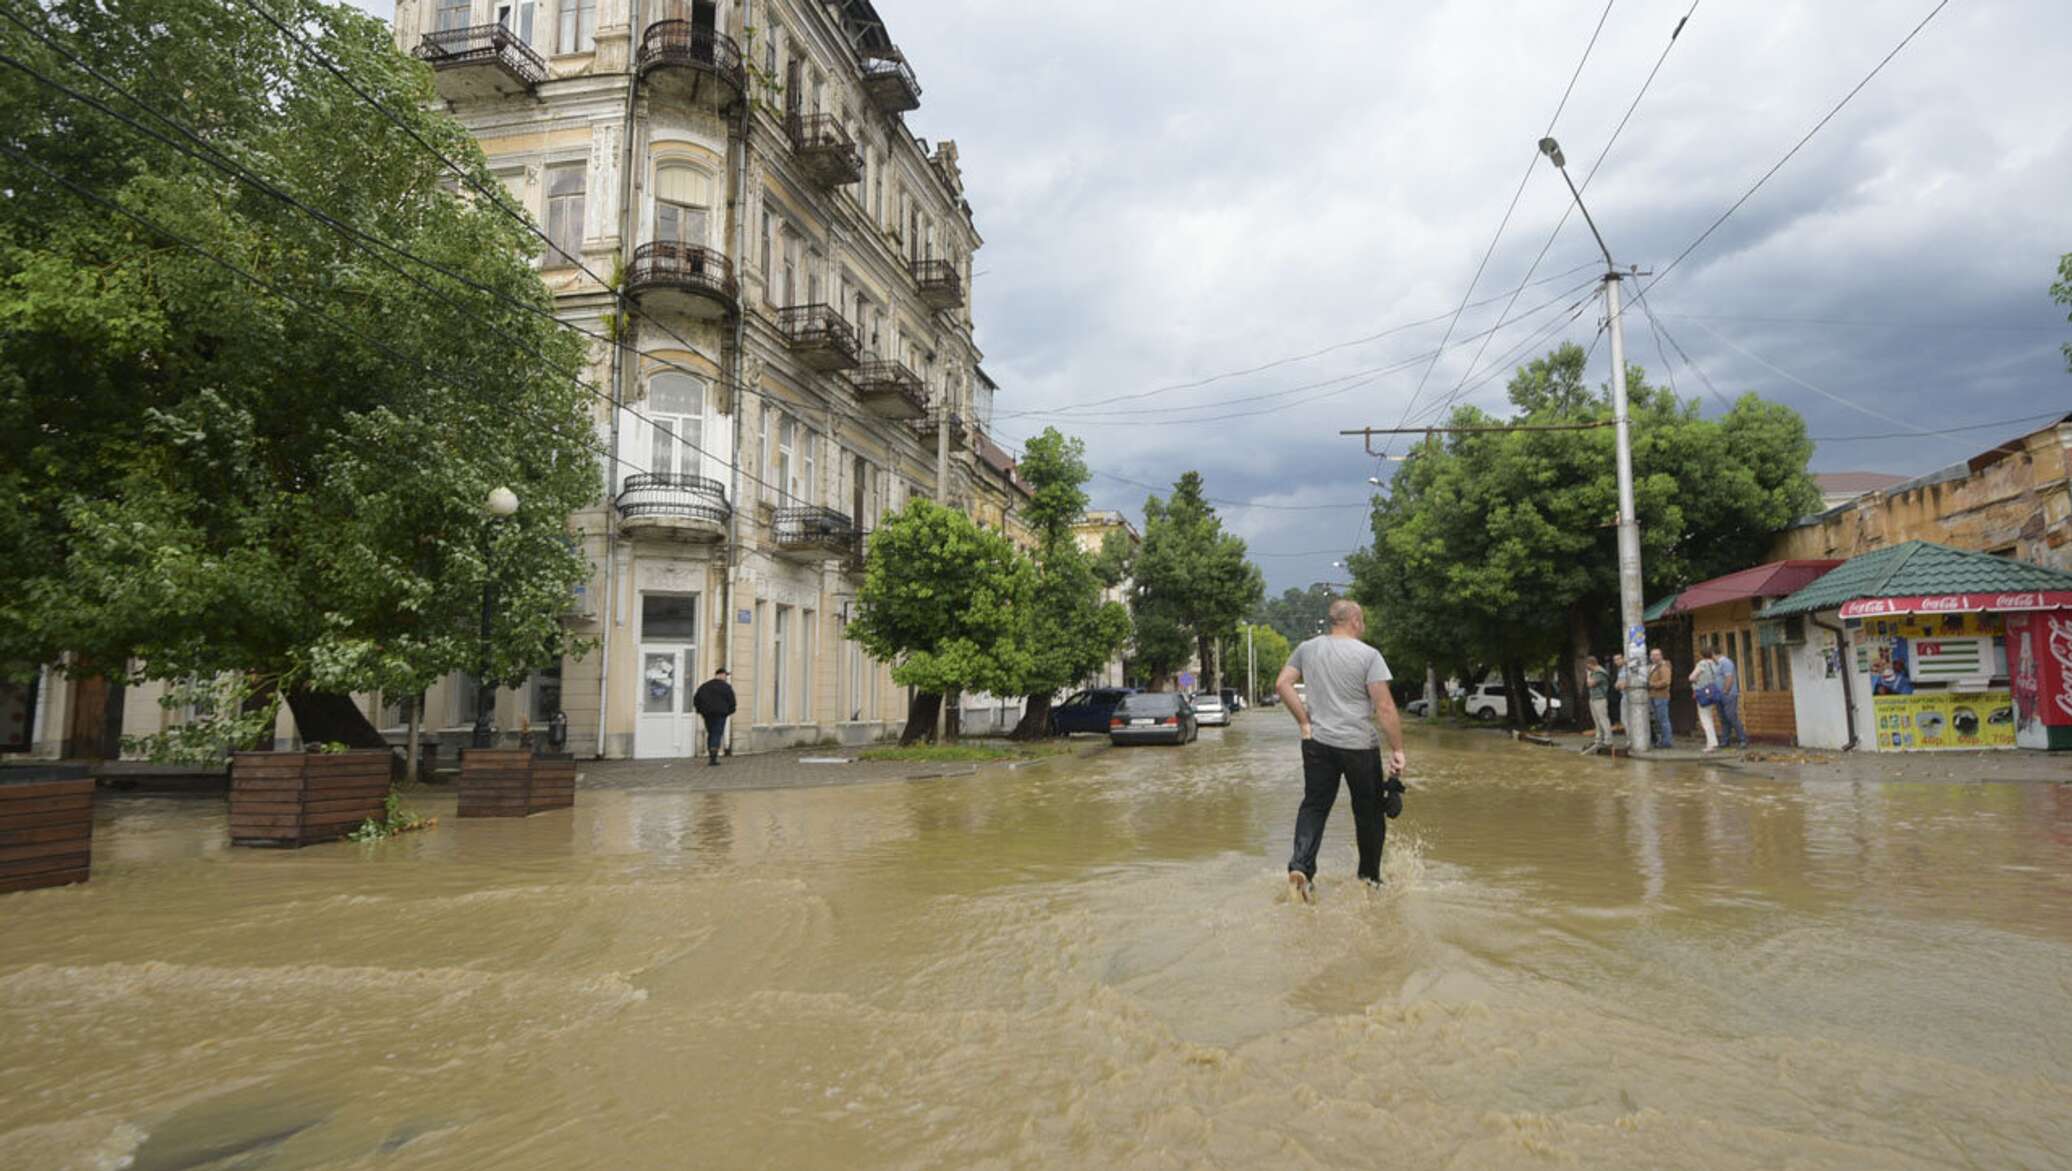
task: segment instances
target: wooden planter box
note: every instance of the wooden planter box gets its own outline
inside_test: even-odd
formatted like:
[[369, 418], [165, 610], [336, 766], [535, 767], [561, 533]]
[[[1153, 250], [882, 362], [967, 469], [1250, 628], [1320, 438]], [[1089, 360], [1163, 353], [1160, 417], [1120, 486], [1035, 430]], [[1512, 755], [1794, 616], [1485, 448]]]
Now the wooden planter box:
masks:
[[17, 891], [86, 881], [89, 877], [95, 782], [83, 767], [54, 766], [0, 771], [0, 892]]
[[571, 757], [537, 757], [531, 749], [466, 749], [462, 750], [457, 815], [463, 818], [486, 817], [522, 817], [541, 811], [573, 807], [575, 763]]
[[380, 750], [358, 750], [339, 753], [241, 752], [233, 755], [229, 809], [231, 843], [238, 846], [295, 848], [342, 837], [370, 818], [383, 818], [391, 781], [392, 753]]

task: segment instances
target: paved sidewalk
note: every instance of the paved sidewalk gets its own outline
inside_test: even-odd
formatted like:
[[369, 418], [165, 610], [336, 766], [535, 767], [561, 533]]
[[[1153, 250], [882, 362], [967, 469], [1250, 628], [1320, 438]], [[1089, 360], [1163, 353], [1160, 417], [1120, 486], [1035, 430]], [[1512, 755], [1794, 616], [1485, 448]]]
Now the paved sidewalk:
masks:
[[[981, 771], [1000, 772], [1053, 767], [1108, 748], [1106, 740], [1083, 737], [1071, 741], [1074, 752], [1037, 760], [976, 763], [934, 763], [907, 761], [866, 761], [859, 759], [860, 748], [810, 748], [720, 758], [720, 766], [710, 766], [704, 757], [663, 760], [594, 760], [578, 762], [579, 789], [673, 789], [696, 792], [785, 789], [973, 776]], [[808, 760], [848, 760], [839, 764], [804, 763]]]
[[[1781, 780], [1839, 780], [1893, 782], [2031, 782], [2072, 784], [2072, 753], [2025, 750], [1961, 750], [1897, 753], [1881, 753], [1861, 748], [1847, 753], [1764, 744], [1705, 753], [1700, 742], [1679, 742], [1674, 749], [1652, 751], [1646, 759], [1659, 763], [1697, 764]], [[1552, 733], [1553, 749], [1579, 753], [1591, 740], [1590, 734]]]

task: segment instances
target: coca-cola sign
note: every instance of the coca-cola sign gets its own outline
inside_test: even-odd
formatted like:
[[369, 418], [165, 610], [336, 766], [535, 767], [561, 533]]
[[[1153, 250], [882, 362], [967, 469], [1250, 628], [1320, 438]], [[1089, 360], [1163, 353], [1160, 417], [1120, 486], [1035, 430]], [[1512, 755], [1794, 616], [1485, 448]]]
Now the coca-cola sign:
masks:
[[1974, 594], [1923, 595], [1853, 600], [1841, 606], [1840, 615], [1844, 618], [1858, 618], [1911, 613], [1990, 612], [2028, 612], [2072, 609], [2072, 590]]

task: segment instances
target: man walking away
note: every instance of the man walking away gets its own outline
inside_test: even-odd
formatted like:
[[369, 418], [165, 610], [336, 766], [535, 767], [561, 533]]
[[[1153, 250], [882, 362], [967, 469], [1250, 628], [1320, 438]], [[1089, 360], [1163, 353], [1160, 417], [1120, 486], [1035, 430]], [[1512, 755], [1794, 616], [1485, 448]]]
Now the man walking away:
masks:
[[[1320, 841], [1342, 777], [1350, 793], [1358, 851], [1358, 878], [1379, 887], [1386, 828], [1384, 819], [1399, 815], [1405, 759], [1400, 718], [1387, 684], [1392, 676], [1382, 654], [1361, 640], [1365, 628], [1362, 607], [1349, 599], [1337, 599], [1328, 607], [1329, 632], [1306, 641], [1293, 652], [1277, 679], [1275, 691], [1300, 728], [1305, 791], [1298, 813], [1288, 877], [1294, 898], [1311, 902]], [[1383, 782], [1380, 742], [1384, 733], [1390, 744], [1389, 778]], [[1307, 699], [1295, 689], [1298, 681], [1305, 685]]]
[[1736, 664], [1722, 649], [1714, 647], [1713, 657], [1721, 698], [1718, 708], [1721, 742], [1725, 744], [1745, 749], [1751, 746], [1739, 713], [1739, 702], [1741, 695]]
[[1592, 748], [1608, 748], [1612, 742], [1612, 729], [1608, 694], [1610, 675], [1595, 656], [1587, 656], [1585, 662], [1586, 671], [1585, 690], [1590, 712], [1595, 728], [1595, 735]]
[[1671, 663], [1664, 657], [1660, 648], [1649, 651], [1648, 689], [1652, 717], [1651, 728], [1653, 747], [1664, 749], [1674, 748], [1670, 722]]
[[736, 697], [729, 681], [729, 672], [721, 666], [714, 676], [699, 687], [693, 697], [693, 708], [704, 720], [707, 736], [709, 766], [717, 766], [727, 720], [737, 709]]

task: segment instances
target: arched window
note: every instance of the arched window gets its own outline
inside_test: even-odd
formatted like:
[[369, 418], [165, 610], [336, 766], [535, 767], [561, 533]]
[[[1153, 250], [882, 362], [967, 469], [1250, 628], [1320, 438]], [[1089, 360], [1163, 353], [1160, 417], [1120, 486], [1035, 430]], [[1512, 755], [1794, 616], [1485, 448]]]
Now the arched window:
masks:
[[708, 231], [711, 204], [709, 175], [698, 169], [684, 164], [664, 164], [657, 167], [655, 184], [656, 214], [655, 240], [704, 247], [709, 246]]
[[646, 413], [654, 422], [646, 424], [652, 431], [646, 462], [648, 470], [659, 473], [693, 476], [702, 474], [706, 385], [703, 381], [680, 373], [663, 373], [655, 376], [650, 382]]

